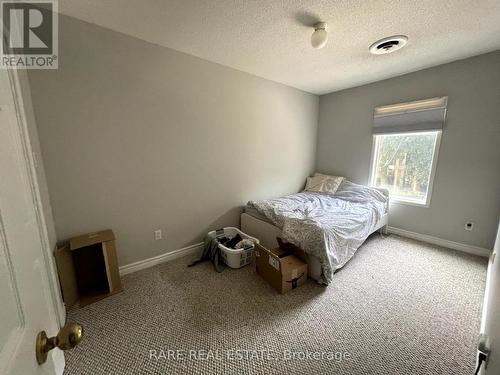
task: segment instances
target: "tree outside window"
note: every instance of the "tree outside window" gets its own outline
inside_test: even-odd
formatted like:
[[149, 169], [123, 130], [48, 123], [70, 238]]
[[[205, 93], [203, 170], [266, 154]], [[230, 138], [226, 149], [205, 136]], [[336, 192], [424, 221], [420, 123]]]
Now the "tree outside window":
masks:
[[428, 203], [428, 195], [435, 151], [437, 144], [439, 132], [430, 132], [397, 134], [375, 135], [374, 164], [372, 167], [372, 185], [389, 189], [392, 197], [398, 200], [416, 203], [424, 204]]

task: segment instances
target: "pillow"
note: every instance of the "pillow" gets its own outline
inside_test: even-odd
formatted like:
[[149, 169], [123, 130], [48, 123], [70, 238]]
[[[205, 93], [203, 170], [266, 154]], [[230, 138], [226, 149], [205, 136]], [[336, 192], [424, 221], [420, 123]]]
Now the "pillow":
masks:
[[308, 177], [306, 181], [306, 186], [304, 191], [318, 192], [325, 193], [334, 194], [344, 179], [344, 177], [324, 175], [317, 173], [312, 177]]

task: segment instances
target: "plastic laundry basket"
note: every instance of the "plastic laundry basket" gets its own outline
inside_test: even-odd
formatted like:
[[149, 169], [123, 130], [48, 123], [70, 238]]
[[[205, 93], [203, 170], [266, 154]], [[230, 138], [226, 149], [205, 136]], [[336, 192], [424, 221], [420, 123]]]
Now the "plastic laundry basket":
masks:
[[[241, 249], [232, 249], [225, 246], [219, 243], [218, 247], [221, 249], [221, 253], [224, 261], [229, 267], [237, 269], [242, 267], [252, 262], [254, 251], [254, 246], [249, 247]], [[208, 236], [215, 239], [226, 236], [231, 238], [238, 234], [244, 239], [250, 239], [257, 243], [259, 243], [258, 239], [248, 235], [244, 233], [238, 229], [234, 227], [225, 227], [215, 231], [208, 232]]]

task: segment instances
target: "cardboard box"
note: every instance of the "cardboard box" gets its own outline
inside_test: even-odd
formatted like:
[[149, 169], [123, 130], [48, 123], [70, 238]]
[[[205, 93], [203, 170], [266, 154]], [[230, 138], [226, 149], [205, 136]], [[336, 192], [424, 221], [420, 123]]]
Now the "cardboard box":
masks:
[[67, 308], [69, 308], [79, 301], [82, 307], [119, 292], [123, 290], [119, 273], [116, 252], [115, 237], [111, 229], [71, 238], [68, 245], [56, 250], [55, 257], [64, 301]]
[[302, 285], [307, 281], [308, 271], [308, 266], [306, 262], [305, 253], [299, 248], [293, 244], [285, 243], [279, 239], [278, 240], [280, 247], [275, 249], [268, 249], [259, 244], [255, 244], [256, 268], [257, 273], [262, 276], [265, 280], [279, 292], [283, 294]]

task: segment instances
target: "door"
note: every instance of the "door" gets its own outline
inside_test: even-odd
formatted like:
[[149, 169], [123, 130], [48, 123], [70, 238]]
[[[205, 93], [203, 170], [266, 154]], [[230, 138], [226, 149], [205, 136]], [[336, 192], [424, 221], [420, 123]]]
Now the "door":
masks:
[[40, 207], [37, 197], [38, 186], [34, 175], [32, 155], [21, 101], [17, 96], [19, 81], [17, 72], [13, 71], [0, 70], [0, 374], [19, 375], [62, 374], [64, 367], [64, 357], [61, 351], [57, 349], [50, 351], [46, 364], [38, 365], [35, 354], [35, 340], [39, 331], [45, 330], [50, 337], [56, 335], [59, 330], [55, 301], [49, 278], [49, 255], [44, 246], [44, 222], [40, 217]]
[[500, 374], [500, 280], [500, 224], [499, 226], [493, 252], [490, 258], [488, 269], [486, 286], [482, 317], [480, 342], [478, 349], [488, 353], [488, 357], [486, 363], [482, 363], [480, 374], [489, 375]]

